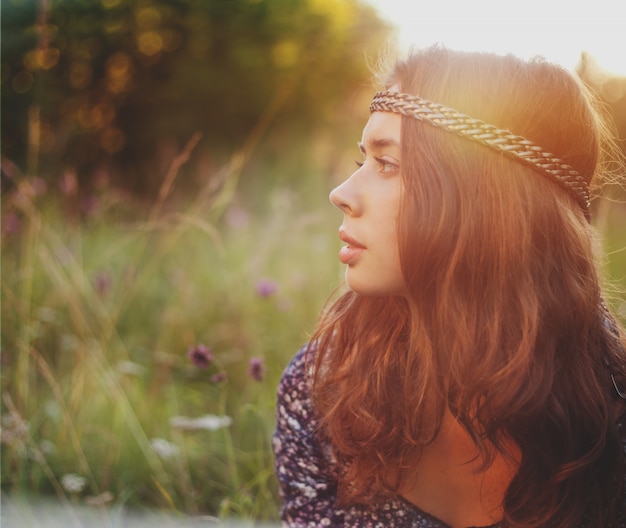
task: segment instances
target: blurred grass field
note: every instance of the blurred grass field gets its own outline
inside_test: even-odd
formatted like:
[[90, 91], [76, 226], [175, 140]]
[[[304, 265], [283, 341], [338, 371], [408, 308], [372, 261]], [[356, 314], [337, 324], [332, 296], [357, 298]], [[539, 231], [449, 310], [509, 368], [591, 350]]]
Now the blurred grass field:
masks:
[[[310, 333], [327, 296], [340, 282], [340, 269], [336, 257], [338, 220], [325, 198], [326, 190], [318, 192], [325, 209], [309, 209], [292, 189], [276, 189], [267, 195], [262, 216], [230, 203], [222, 207], [226, 187], [200, 204], [196, 203], [143, 220], [115, 193], [102, 193], [100, 211], [77, 222], [67, 218], [70, 210], [63, 196], [33, 191], [32, 182], [24, 181], [5, 210], [2, 264], [2, 487], [6, 493], [53, 494], [81, 503], [138, 504], [196, 515], [207, 512], [222, 518], [276, 519], [278, 505], [270, 446], [273, 429], [275, 390], [283, 368]], [[194, 365], [187, 352], [201, 345], [210, 351], [210, 365], [204, 368]]]
[[[328, 179], [318, 176], [301, 188], [279, 186], [256, 198], [256, 207], [249, 207], [227, 183], [187, 204], [165, 207], [161, 202], [142, 213], [114, 189], [103, 190], [93, 211], [74, 216], [73, 199], [26, 179], [4, 199], [2, 262], [2, 490], [12, 496], [54, 496], [72, 506], [148, 507], [189, 516], [211, 515], [221, 519], [252, 519], [269, 522], [277, 520], [279, 504], [270, 445], [274, 424], [275, 391], [282, 370], [313, 329], [323, 304], [341, 282], [336, 231], [341, 216], [327, 203]], [[606, 271], [617, 292], [610, 302], [623, 320], [626, 316], [626, 211], [624, 204], [602, 202], [600, 239], [607, 254]], [[188, 355], [194, 349], [211, 364], [203, 368]]]

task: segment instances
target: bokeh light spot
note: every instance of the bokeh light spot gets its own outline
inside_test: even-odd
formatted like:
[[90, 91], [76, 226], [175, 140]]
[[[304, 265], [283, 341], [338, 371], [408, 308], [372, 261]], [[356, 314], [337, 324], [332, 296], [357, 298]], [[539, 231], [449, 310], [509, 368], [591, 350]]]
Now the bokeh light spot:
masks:
[[112, 93], [122, 93], [128, 89], [132, 73], [132, 60], [128, 54], [124, 52], [118, 52], [109, 57], [106, 64], [106, 86], [108, 91]]
[[297, 61], [299, 57], [299, 48], [296, 42], [289, 40], [283, 40], [275, 45], [272, 51], [272, 59], [275, 65], [282, 68], [293, 66]]
[[104, 22], [103, 26], [105, 33], [111, 34], [120, 33], [126, 30], [127, 26], [126, 21], [122, 18], [112, 20], [108, 20]]
[[140, 52], [144, 55], [149, 56], [153, 56], [159, 53], [163, 48], [163, 39], [159, 33], [155, 31], [147, 31], [140, 34], [137, 40], [137, 45]]
[[158, 26], [161, 20], [161, 16], [160, 12], [156, 9], [152, 7], [145, 7], [137, 10], [136, 17], [137, 23], [140, 28], [153, 28]]
[[40, 65], [42, 69], [47, 70], [51, 69], [58, 63], [60, 56], [60, 51], [56, 48], [51, 47], [42, 50], [38, 50], [38, 60]]
[[86, 104], [81, 106], [78, 115], [79, 121], [82, 127], [88, 129], [99, 129], [103, 127], [105, 123], [105, 106], [100, 104], [92, 106]]
[[19, 94], [27, 93], [31, 89], [34, 80], [33, 76], [29, 71], [23, 70], [18, 73], [13, 77], [12, 82], [12, 87], [15, 92]]
[[104, 130], [103, 131], [100, 137], [100, 143], [103, 149], [109, 153], [113, 154], [118, 152], [122, 150], [125, 144], [125, 134], [120, 130], [116, 128], [111, 127]]
[[47, 48], [41, 49], [37, 48], [26, 53], [23, 59], [23, 66], [31, 72], [43, 69], [44, 70], [48, 70], [52, 68], [57, 64], [60, 57], [60, 51], [55, 48]]
[[90, 65], [81, 61], [76, 61], [71, 63], [69, 70], [69, 81], [72, 87], [76, 89], [83, 89], [89, 86], [93, 78], [93, 72]]
[[352, 15], [349, 3], [342, 0], [309, 0], [310, 9], [314, 14], [326, 17], [331, 27], [335, 30], [343, 30], [351, 24], [352, 20]]

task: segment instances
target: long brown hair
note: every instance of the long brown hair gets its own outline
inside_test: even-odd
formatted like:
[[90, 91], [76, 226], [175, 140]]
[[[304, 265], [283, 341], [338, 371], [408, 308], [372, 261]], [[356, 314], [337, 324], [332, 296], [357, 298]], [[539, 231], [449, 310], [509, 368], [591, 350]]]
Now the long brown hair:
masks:
[[[508, 457], [509, 440], [519, 447], [520, 464], [504, 498], [505, 522], [512, 527], [578, 527], [584, 517], [594, 526], [606, 526], [623, 481], [623, 446], [617, 431], [615, 393], [610, 374], [626, 374], [626, 361], [619, 340], [601, 312], [602, 292], [595, 259], [594, 232], [575, 201], [553, 182], [525, 166], [474, 143], [404, 116], [401, 135], [403, 200], [397, 221], [400, 255], [407, 296], [369, 298], [346, 292], [324, 312], [309, 348], [316, 357], [313, 396], [322, 423], [320, 434], [330, 442], [341, 464], [338, 498], [341, 503], [367, 502], [398, 490], [411, 455], [435, 438], [448, 408], [470, 435], [489, 467], [495, 449]], [[581, 84], [565, 70], [540, 60], [527, 61], [489, 54], [455, 52], [437, 47], [411, 53], [388, 69], [383, 84], [440, 103], [529, 139], [573, 166], [590, 184], [601, 177], [604, 127]], [[399, 469], [399, 480], [390, 483], [388, 474]]]

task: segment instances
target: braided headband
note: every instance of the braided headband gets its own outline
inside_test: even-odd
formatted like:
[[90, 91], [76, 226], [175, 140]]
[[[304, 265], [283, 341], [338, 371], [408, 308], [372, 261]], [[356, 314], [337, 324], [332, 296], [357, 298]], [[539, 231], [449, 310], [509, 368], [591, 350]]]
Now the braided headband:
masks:
[[489, 147], [522, 162], [549, 177], [570, 193], [583, 210], [587, 219], [590, 219], [589, 205], [590, 195], [587, 183], [577, 171], [552, 154], [545, 151], [531, 141], [494, 126], [460, 113], [453, 109], [412, 95], [390, 91], [377, 92], [370, 106], [370, 111], [393, 112], [412, 117]]

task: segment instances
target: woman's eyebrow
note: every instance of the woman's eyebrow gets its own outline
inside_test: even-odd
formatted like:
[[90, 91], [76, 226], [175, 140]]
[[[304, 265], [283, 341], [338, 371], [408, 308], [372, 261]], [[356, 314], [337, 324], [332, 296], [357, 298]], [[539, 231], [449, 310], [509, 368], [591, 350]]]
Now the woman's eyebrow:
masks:
[[[400, 148], [400, 144], [397, 140], [389, 138], [377, 138], [373, 139], [367, 141], [368, 146], [371, 148], [380, 148], [387, 147], [391, 146]], [[357, 143], [361, 152], [365, 153], [366, 149], [364, 144], [361, 140]]]

